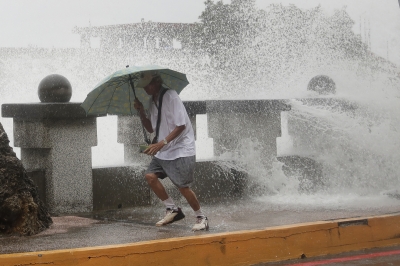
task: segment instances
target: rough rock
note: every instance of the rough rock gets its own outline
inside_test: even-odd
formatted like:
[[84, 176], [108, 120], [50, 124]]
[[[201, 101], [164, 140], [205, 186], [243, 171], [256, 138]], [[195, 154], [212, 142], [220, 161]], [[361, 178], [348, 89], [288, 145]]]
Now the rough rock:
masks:
[[46, 229], [52, 224], [52, 220], [46, 208], [38, 196], [37, 188], [33, 181], [28, 177], [25, 169], [13, 150], [9, 145], [9, 139], [1, 123], [0, 124], [0, 233], [26, 235], [34, 235]]

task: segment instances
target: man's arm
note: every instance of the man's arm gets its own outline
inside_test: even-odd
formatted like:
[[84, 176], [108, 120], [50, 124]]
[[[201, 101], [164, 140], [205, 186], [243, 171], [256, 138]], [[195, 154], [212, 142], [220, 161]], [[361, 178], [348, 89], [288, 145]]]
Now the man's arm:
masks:
[[[149, 148], [143, 152], [149, 155], [154, 155], [165, 146], [163, 140], [162, 140], [157, 143], [150, 145]], [[166, 139], [168, 143], [172, 141], [177, 137], [185, 130], [186, 126], [187, 125], [176, 126], [175, 129], [164, 139]]]
[[154, 131], [152, 127], [150, 119], [148, 119], [143, 108], [139, 110], [139, 115], [142, 123], [145, 128], [149, 133], [153, 133]]
[[137, 98], [134, 101], [134, 108], [138, 111], [139, 115], [140, 118], [142, 123], [145, 128], [149, 133], [153, 133], [154, 131], [152, 127], [150, 119], [147, 118], [143, 105]]
[[166, 139], [168, 143], [175, 139], [177, 137], [185, 130], [186, 126], [187, 125], [183, 125], [175, 127], [175, 129], [164, 139]]

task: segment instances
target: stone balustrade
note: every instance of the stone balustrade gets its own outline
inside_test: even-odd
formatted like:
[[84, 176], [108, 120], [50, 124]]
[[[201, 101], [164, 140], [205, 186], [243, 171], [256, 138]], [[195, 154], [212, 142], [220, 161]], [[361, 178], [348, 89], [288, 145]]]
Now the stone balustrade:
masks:
[[[87, 116], [79, 103], [34, 103], [30, 104], [2, 104], [2, 117], [13, 118], [14, 128], [14, 147], [21, 147], [21, 159], [24, 166], [28, 171], [39, 173], [44, 172], [46, 201], [51, 213], [62, 213], [85, 212], [95, 209], [108, 208], [115, 205], [114, 201], [108, 202], [104, 189], [112, 183], [106, 178], [111, 178], [115, 175], [113, 171], [100, 170], [92, 169], [91, 147], [97, 146], [96, 116]], [[269, 165], [276, 156], [277, 147], [276, 139], [281, 133], [281, 112], [290, 110], [290, 106], [279, 100], [244, 100], [240, 101], [226, 100], [214, 100], [210, 101], [189, 101], [183, 102], [186, 108], [194, 129], [196, 128], [196, 114], [208, 114], [208, 136], [214, 139], [214, 153], [216, 158], [223, 153], [235, 151], [241, 140], [248, 138], [257, 140], [265, 158], [264, 163]], [[118, 120], [118, 142], [124, 144], [124, 153], [125, 163], [147, 162], [150, 157], [139, 153], [139, 144], [144, 142], [141, 124], [137, 116], [120, 116]], [[201, 198], [212, 198], [212, 187], [225, 188], [212, 185], [213, 180], [201, 181], [205, 173], [197, 171], [196, 188], [199, 192]], [[149, 200], [149, 189], [137, 189], [136, 193], [144, 192], [143, 196], [137, 196], [139, 204], [131, 200], [128, 192], [124, 203], [124, 207], [147, 204]], [[227, 176], [236, 192], [243, 193], [245, 174], [240, 172], [238, 180]], [[216, 196], [226, 195], [231, 197], [235, 191], [229, 191], [229, 185], [225, 192], [215, 191]], [[202, 163], [198, 169], [220, 169], [218, 165], [210, 165]], [[93, 202], [93, 198], [98, 198], [101, 203]], [[96, 184], [107, 180], [104, 184]], [[132, 169], [125, 169], [127, 173]], [[221, 172], [216, 175], [225, 175]], [[136, 183], [141, 184], [142, 180]]]

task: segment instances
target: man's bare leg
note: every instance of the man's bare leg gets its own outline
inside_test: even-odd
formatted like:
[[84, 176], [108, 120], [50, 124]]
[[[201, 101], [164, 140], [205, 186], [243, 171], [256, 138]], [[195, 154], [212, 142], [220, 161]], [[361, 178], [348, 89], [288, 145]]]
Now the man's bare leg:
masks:
[[209, 230], [208, 218], [203, 214], [198, 200], [194, 192], [188, 187], [186, 188], [179, 188], [179, 189], [181, 193], [186, 199], [189, 204], [195, 213], [197, 219], [195, 224], [192, 229], [192, 231], [207, 230]]
[[145, 175], [145, 177], [150, 187], [160, 200], [162, 200], [166, 207], [167, 208], [165, 217], [156, 223], [156, 226], [163, 226], [180, 220], [184, 218], [185, 216], [181, 210], [181, 209], [176, 207], [173, 201], [168, 195], [164, 187], [160, 181], [159, 180], [158, 175], [161, 173], [149, 173]]
[[160, 200], [164, 201], [168, 199], [169, 197], [164, 187], [158, 178], [157, 173], [149, 173], [145, 175], [145, 177], [150, 187]]
[[179, 190], [181, 193], [186, 199], [189, 204], [193, 210], [193, 211], [197, 211], [200, 209], [200, 205], [198, 200], [194, 192], [188, 187], [184, 188], [179, 188]]

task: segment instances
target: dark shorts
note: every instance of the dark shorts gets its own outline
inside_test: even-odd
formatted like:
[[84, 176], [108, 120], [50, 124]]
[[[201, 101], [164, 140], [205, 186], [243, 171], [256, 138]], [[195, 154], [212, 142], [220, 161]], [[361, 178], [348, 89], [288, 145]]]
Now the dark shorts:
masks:
[[174, 160], [164, 160], [153, 157], [151, 162], [145, 173], [145, 174], [150, 173], [158, 173], [158, 178], [162, 179], [168, 176], [172, 183], [179, 188], [189, 187], [193, 182], [194, 176], [195, 162], [196, 160], [194, 155], [189, 157], [184, 157], [178, 158]]

